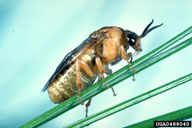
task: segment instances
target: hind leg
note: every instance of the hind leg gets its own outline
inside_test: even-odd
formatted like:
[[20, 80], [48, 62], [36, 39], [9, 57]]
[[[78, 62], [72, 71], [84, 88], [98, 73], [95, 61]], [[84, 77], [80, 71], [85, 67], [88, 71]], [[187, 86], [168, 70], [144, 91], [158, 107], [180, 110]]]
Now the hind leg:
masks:
[[86, 106], [86, 116], [84, 117], [88, 117], [88, 108], [91, 104], [91, 100], [93, 99], [90, 98], [87, 103]]
[[80, 91], [84, 89], [83, 88], [80, 75], [80, 68], [82, 68], [86, 73], [89, 77], [93, 77], [94, 75], [90, 67], [89, 68], [89, 64], [88, 66], [84, 61], [80, 60], [77, 60], [76, 67], [76, 83], [78, 90], [78, 98], [81, 104], [83, 105], [83, 101], [82, 103], [80, 96]]

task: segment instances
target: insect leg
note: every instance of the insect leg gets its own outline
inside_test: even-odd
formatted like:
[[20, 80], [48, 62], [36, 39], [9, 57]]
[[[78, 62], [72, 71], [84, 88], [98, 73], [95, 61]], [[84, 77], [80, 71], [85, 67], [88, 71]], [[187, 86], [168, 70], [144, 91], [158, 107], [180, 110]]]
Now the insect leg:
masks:
[[100, 58], [98, 57], [96, 57], [95, 61], [98, 69], [101, 74], [101, 77], [106, 88], [108, 88], [108, 87], [105, 81], [104, 75], [103, 72], [104, 74], [104, 69]]
[[86, 106], [86, 116], [84, 117], [88, 117], [88, 108], [91, 104], [91, 100], [93, 99], [90, 98], [87, 103]]
[[79, 65], [86, 73], [89, 77], [94, 77], [93, 71], [91, 69], [87, 63], [86, 63], [82, 60], [78, 60], [79, 64]]
[[80, 92], [83, 88], [81, 81], [80, 74], [80, 67], [79, 62], [77, 59], [76, 68], [76, 83], [78, 90], [78, 98], [80, 102], [81, 105], [83, 105], [83, 101], [82, 103], [80, 96]]
[[[128, 61], [130, 57], [130, 61], [129, 61], [131, 65], [132, 63], [132, 57], [133, 57], [131, 52], [130, 51], [127, 55], [128, 59]], [[135, 78], [133, 73], [133, 81], [135, 81]], [[136, 71], [133, 67], [134, 73], [136, 73]]]
[[89, 64], [88, 66], [84, 61], [81, 60], [77, 60], [76, 69], [76, 75], [77, 81], [76, 81], [78, 89], [78, 97], [81, 104], [82, 104], [82, 102], [80, 98], [80, 92], [83, 88], [81, 81], [80, 72], [80, 68], [82, 68], [86, 73], [89, 77], [93, 77], [94, 75], [90, 67], [89, 68]]
[[[121, 45], [120, 48], [121, 58], [122, 58], [127, 61], [127, 62], [130, 66], [135, 74], [136, 72], [136, 71], [132, 65], [131, 62], [132, 64], [132, 53], [128, 53], [128, 55], [126, 54], [126, 50], [125, 52], [124, 46]], [[134, 75], [133, 76], [133, 80], [135, 80]], [[129, 57], [131, 59], [129, 63]]]
[[[109, 70], [107, 66], [107, 70], [105, 70], [105, 72], [108, 76], [112, 74], [112, 70], [110, 68]], [[112, 86], [111, 88], [113, 93], [113, 96], [116, 96], [117, 95], [114, 90]]]

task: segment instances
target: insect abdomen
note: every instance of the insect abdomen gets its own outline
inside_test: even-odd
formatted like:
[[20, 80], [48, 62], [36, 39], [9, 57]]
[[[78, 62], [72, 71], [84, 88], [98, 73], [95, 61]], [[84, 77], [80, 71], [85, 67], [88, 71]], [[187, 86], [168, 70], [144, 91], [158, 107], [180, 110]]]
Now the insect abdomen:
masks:
[[[48, 87], [48, 93], [51, 100], [55, 103], [59, 103], [71, 97], [77, 93], [78, 91], [78, 89], [76, 85], [76, 74], [75, 67], [76, 63], [74, 63], [70, 65], [68, 69], [67, 69], [62, 73], [58, 74], [58, 76], [54, 79], [52, 81]], [[96, 76], [92, 78], [90, 78], [82, 69], [80, 74], [81, 78], [81, 81], [84, 89], [88, 88], [94, 82], [96, 78]]]

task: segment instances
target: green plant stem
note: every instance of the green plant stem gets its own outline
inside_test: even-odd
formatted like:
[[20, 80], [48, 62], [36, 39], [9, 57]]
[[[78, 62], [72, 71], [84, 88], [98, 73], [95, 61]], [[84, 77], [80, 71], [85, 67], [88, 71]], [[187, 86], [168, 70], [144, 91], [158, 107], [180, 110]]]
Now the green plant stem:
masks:
[[125, 101], [107, 109], [95, 114], [83, 119], [76, 122], [70, 125], [66, 126], [67, 127], [83, 127], [93, 123], [104, 118], [116, 113], [125, 109], [129, 107], [139, 103], [153, 97], [169, 90], [185, 83], [191, 80], [192, 80], [192, 73], [191, 73], [187, 75], [170, 82], [166, 84], [151, 90], [145, 93], [128, 100]]
[[154, 124], [154, 121], [180, 121], [185, 120], [191, 118], [192, 118], [192, 106], [190, 106], [185, 108], [169, 113], [168, 113], [164, 115], [158, 116], [154, 118], [149, 119], [144, 121], [142, 121], [138, 123], [133, 124], [125, 127], [123, 128], [153, 128]]
[[[58, 105], [44, 113], [38, 116], [32, 120], [28, 122], [22, 126], [20, 127], [25, 127], [27, 128], [32, 127], [36, 127], [40, 126], [49, 121], [53, 119], [67, 111], [79, 105], [79, 101], [77, 97], [77, 95], [75, 95], [64, 102]], [[154, 58], [150, 59], [155, 54], [148, 54], [148, 56], [143, 57], [149, 59], [144, 59], [146, 63], [147, 64], [143, 64], [144, 61], [141, 59], [136, 60], [137, 63], [134, 62], [133, 63], [134, 68], [136, 69], [137, 73], [141, 71], [164, 58], [169, 56], [189, 45], [192, 43], [192, 40], [190, 39], [187, 40], [183, 42], [172, 50], [170, 50], [171, 52], [170, 53], [168, 49], [167, 52], [168, 54], [165, 52], [163, 56], [160, 56], [160, 54], [156, 57], [157, 59]], [[115, 85], [133, 75], [133, 73], [130, 69], [129, 71], [129, 66], [126, 66], [106, 78], [106, 82], [109, 87], [111, 87]], [[98, 94], [106, 90], [107, 88], [104, 87], [102, 81], [100, 81], [96, 83], [89, 88], [85, 90], [81, 93], [81, 100], [84, 101], [85, 101]], [[188, 29], [181, 33], [181, 34], [183, 37], [190, 32], [188, 31], [192, 32], [192, 27], [189, 28], [191, 29]], [[173, 40], [179, 40], [177, 39], [170, 39]], [[137, 64], [139, 65], [137, 67], [136, 63]], [[140, 66], [139, 64], [140, 62]]]
[[[188, 39], [169, 49], [163, 52], [162, 52], [155, 57], [150, 57], [149, 59], [142, 61], [136, 65], [134, 63], [133, 66], [137, 72], [137, 73], [156, 63], [162, 60], [175, 53], [188, 46], [192, 44], [192, 37]], [[116, 72], [110, 76], [109, 77], [109, 78], [114, 76], [112, 75], [115, 75], [115, 79], [111, 78], [109, 82], [109, 84], [111, 84], [110, 81], [113, 83], [117, 81], [118, 84], [119, 80], [119, 79], [123, 80], [133, 75], [132, 71], [127, 69], [129, 68], [126, 66]]]

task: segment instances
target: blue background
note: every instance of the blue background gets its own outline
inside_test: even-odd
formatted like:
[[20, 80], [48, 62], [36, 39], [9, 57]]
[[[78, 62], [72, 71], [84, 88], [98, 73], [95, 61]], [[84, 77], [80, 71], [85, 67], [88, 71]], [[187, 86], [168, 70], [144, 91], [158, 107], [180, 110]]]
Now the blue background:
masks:
[[[4, 128], [11, 127], [18, 127], [42, 113], [50, 109], [55, 106], [50, 100], [47, 93], [42, 93], [41, 90], [57, 66], [66, 54], [81, 43], [92, 32], [102, 27], [113, 25], [128, 29], [140, 34], [149, 22], [153, 19], [155, 20], [154, 25], [165, 23], [162, 27], [155, 30], [142, 39], [142, 46], [143, 50], [135, 59], [147, 53], [173, 37], [187, 28], [191, 26], [192, 20], [191, 11], [192, 0], [148, 0], [144, 1], [136, 0], [99, 0], [95, 1], [85, 0], [30, 0], [1, 0], [0, 3], [0, 99], [1, 103], [0, 108], [0, 127]], [[89, 110], [89, 114], [93, 114], [116, 104], [145, 92], [191, 72], [192, 70], [192, 62], [191, 58], [192, 54], [191, 46], [190, 46], [181, 51], [136, 75], [136, 81], [132, 81], [131, 78], [124, 81], [114, 87], [115, 90], [118, 95], [113, 98], [111, 89], [93, 98], [92, 104]], [[192, 83], [190, 82], [177, 88], [141, 103], [91, 125], [90, 128], [107, 127], [114, 128], [124, 126], [163, 114], [192, 105]], [[84, 118], [85, 112], [85, 107], [80, 105], [42, 126], [43, 128], [62, 127], [79, 119]], [[112, 67], [114, 72], [127, 64], [123, 60], [121, 63]]]

